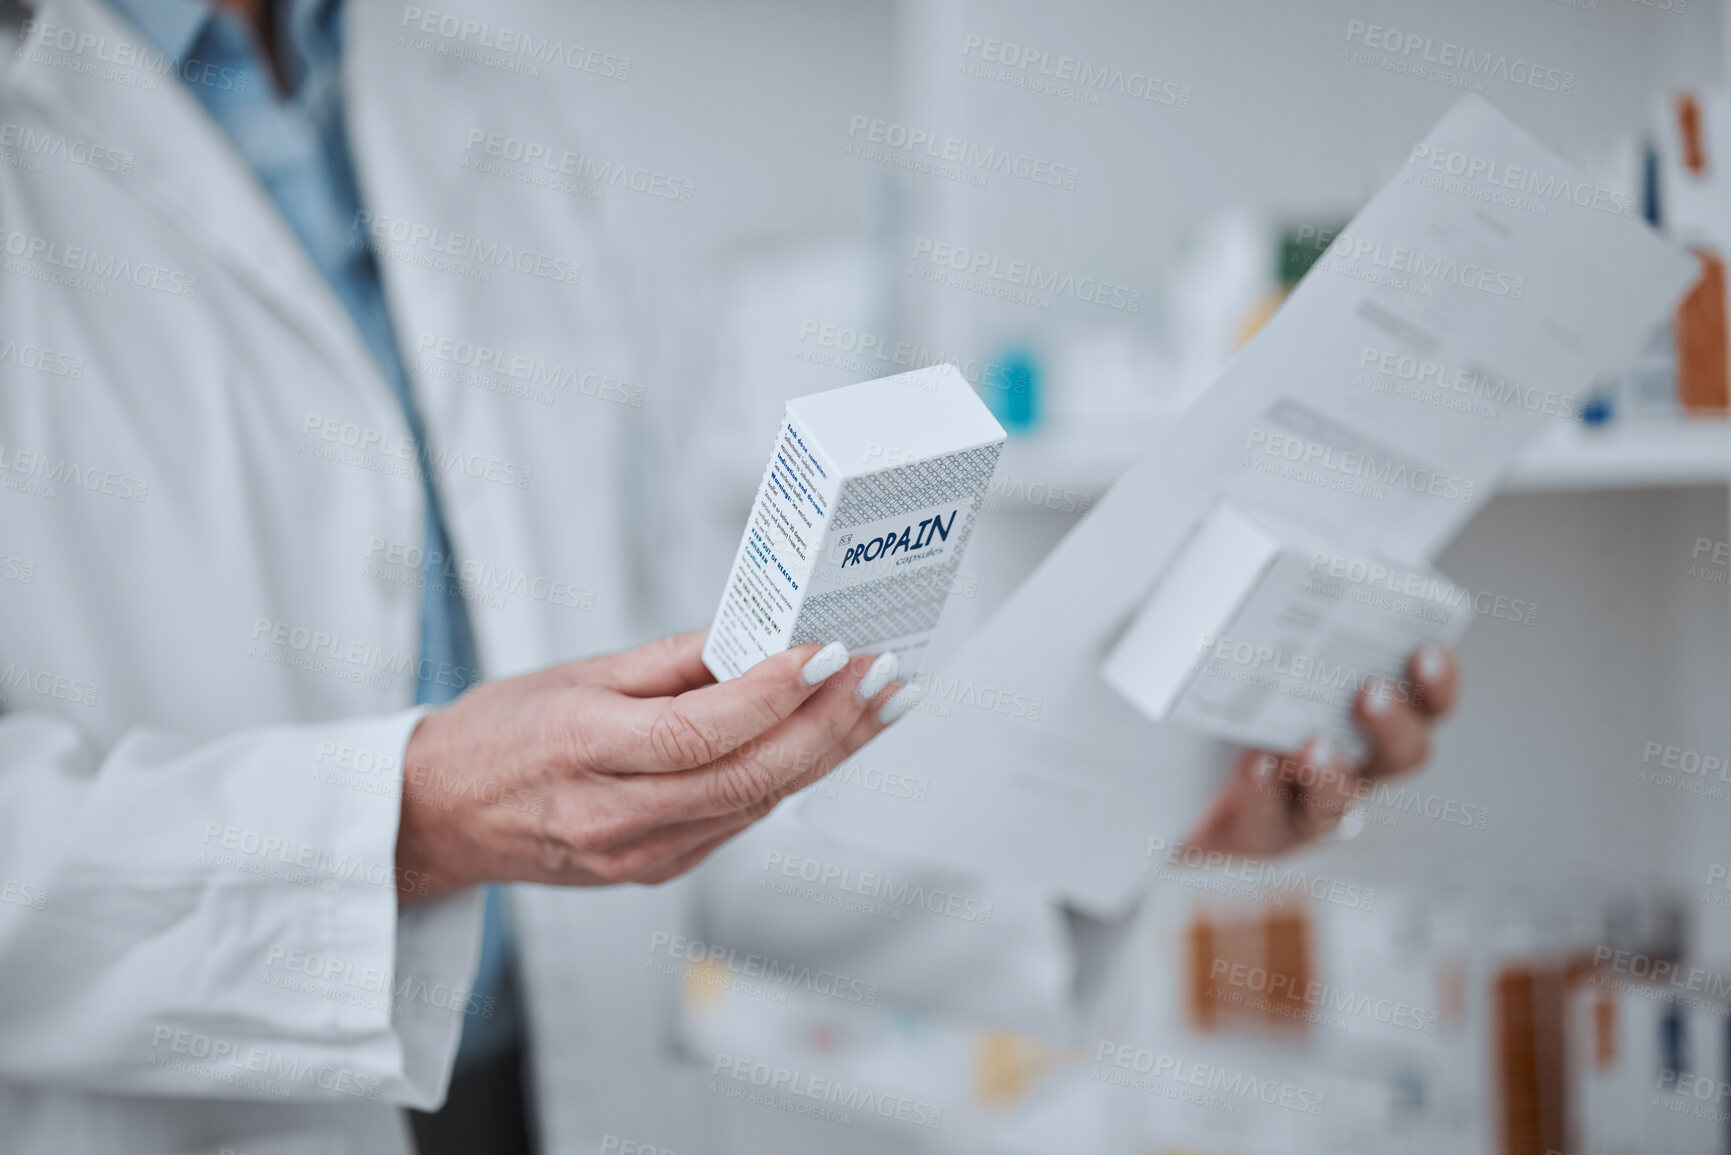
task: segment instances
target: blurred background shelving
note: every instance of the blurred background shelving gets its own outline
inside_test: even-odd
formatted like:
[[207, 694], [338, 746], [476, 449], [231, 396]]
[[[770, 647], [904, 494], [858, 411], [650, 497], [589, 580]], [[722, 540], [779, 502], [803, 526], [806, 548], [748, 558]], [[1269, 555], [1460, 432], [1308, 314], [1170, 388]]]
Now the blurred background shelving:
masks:
[[[1688, 420], [1633, 420], [1598, 428], [1576, 423], [1559, 424], [1526, 452], [1502, 488], [1512, 494], [1727, 484], [1731, 479], [1731, 423], [1707, 418]], [[1104, 494], [1126, 467], [1174, 421], [1144, 418], [1094, 421], [1053, 427], [1009, 442], [1002, 467], [1008, 476], [1037, 479], [1049, 486], [1096, 498]]]

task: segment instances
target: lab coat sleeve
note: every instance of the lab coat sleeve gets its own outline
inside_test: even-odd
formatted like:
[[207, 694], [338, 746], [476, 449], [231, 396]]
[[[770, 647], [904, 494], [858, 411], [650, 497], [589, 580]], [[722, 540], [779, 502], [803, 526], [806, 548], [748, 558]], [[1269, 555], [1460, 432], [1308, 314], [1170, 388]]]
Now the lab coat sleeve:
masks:
[[376, 1101], [428, 1108], [442, 1103], [461, 1026], [467, 1014], [491, 1011], [469, 995], [479, 953], [481, 903], [474, 889], [399, 906], [395, 853], [404, 749], [422, 710], [330, 724], [246, 729], [202, 744], [147, 730], [131, 730], [106, 751], [94, 749], [72, 725], [43, 713], [0, 714], [0, 1079], [15, 1083], [129, 1094], [285, 1100]]

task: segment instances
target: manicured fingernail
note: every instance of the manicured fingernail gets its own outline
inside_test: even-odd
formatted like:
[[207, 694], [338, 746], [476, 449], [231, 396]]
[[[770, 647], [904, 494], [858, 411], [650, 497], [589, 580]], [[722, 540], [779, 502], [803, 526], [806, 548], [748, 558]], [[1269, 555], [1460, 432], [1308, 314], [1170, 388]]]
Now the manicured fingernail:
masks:
[[1363, 807], [1355, 803], [1346, 807], [1339, 821], [1332, 830], [1322, 836], [1322, 840], [1336, 843], [1350, 841], [1358, 837], [1366, 829], [1367, 821]]
[[879, 712], [878, 717], [880, 724], [887, 725], [897, 720], [918, 704], [924, 693], [923, 689], [916, 685], [905, 685], [889, 700]]
[[847, 664], [850, 655], [846, 647], [840, 642], [831, 642], [810, 659], [801, 669], [801, 680], [808, 686], [819, 684], [839, 671]]
[[1386, 686], [1379, 686], [1366, 699], [1366, 711], [1374, 716], [1385, 716], [1392, 710], [1393, 700]]
[[1433, 682], [1439, 680], [1443, 675], [1445, 668], [1444, 650], [1434, 643], [1427, 643], [1420, 647], [1417, 664], [1420, 675], [1427, 680]]
[[899, 660], [894, 653], [884, 653], [877, 657], [857, 686], [856, 693], [861, 702], [868, 702], [893, 680], [899, 668]]
[[1337, 748], [1333, 740], [1327, 737], [1318, 737], [1311, 747], [1311, 765], [1320, 768], [1332, 765], [1337, 755]]

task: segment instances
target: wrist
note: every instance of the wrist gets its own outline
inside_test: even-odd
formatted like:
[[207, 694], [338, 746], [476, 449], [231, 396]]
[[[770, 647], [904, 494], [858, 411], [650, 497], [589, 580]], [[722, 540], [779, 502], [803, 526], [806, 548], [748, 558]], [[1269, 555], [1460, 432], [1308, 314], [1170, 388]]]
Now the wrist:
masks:
[[450, 806], [442, 806], [424, 787], [435, 761], [437, 713], [431, 712], [422, 717], [410, 734], [403, 756], [395, 866], [399, 906], [444, 894], [470, 884], [455, 875], [456, 858], [438, 853], [441, 846], [449, 845], [449, 835], [441, 820], [450, 818]]

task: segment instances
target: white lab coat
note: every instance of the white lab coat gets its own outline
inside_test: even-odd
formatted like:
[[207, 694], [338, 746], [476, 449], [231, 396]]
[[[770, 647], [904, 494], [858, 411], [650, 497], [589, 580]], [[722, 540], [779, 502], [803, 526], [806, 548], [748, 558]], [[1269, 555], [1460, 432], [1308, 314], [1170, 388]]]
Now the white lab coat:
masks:
[[[435, 1106], [443, 1097], [478, 949], [479, 905], [473, 891], [399, 909], [392, 875], [402, 751], [413, 726], [424, 502], [400, 409], [342, 308], [237, 153], [176, 77], [127, 55], [143, 38], [99, 0], [49, 0], [0, 84], [0, 668], [0, 1146], [11, 1152], [403, 1151], [400, 1105]], [[435, 239], [402, 244], [379, 261], [422, 411], [487, 675], [502, 676], [634, 642], [633, 488], [649, 470], [647, 409], [632, 382], [594, 237], [605, 204], [463, 169], [466, 126], [496, 127], [492, 93], [509, 93], [512, 134], [565, 142], [560, 76], [527, 101], [520, 76], [471, 67], [394, 40], [402, 10], [351, 3], [346, 67], [353, 146], [368, 209], [416, 227], [477, 237], [467, 268], [431, 267]], [[463, 379], [474, 344], [506, 350], [476, 385]], [[499, 244], [531, 254], [499, 263]]]
[[[128, 56], [141, 37], [98, 0], [47, 0], [33, 39], [0, 72], [0, 927], [0, 1145], [9, 1151], [287, 1155], [405, 1150], [399, 1107], [441, 1101], [478, 952], [478, 904], [466, 894], [398, 910], [391, 880], [402, 750], [412, 726], [424, 501], [399, 408], [340, 306], [246, 166], [177, 78]], [[683, 505], [667, 433], [686, 407], [675, 373], [641, 374], [656, 337], [667, 269], [649, 270], [643, 238], [686, 207], [614, 186], [600, 200], [465, 167], [473, 129], [634, 162], [643, 146], [606, 138], [608, 100], [637, 98], [594, 56], [535, 76], [443, 55], [405, 26], [407, 8], [349, 0], [345, 62], [352, 143], [367, 209], [388, 226], [379, 262], [424, 422], [486, 675], [500, 678], [695, 623], [658, 618], [658, 579], [689, 560], [671, 521]], [[812, 836], [769, 823], [691, 885], [578, 891], [519, 887], [515, 909], [542, 1131], [557, 1150], [595, 1150], [605, 1135], [715, 1152], [809, 1147], [763, 1133], [801, 1120], [753, 1107], [730, 1143], [733, 1107], [709, 1091], [703, 1057], [678, 1054], [680, 985], [644, 966], [657, 934], [714, 933], [794, 962], [869, 949], [869, 977], [916, 1000], [1007, 1005], [1036, 1030], [1066, 1013], [1068, 950], [1054, 913], [1034, 896], [999, 894], [991, 929], [937, 919], [834, 928], [797, 900], [752, 907], [764, 853]], [[556, 0], [500, 13], [478, 0], [445, 8], [581, 45], [571, 10]]]

